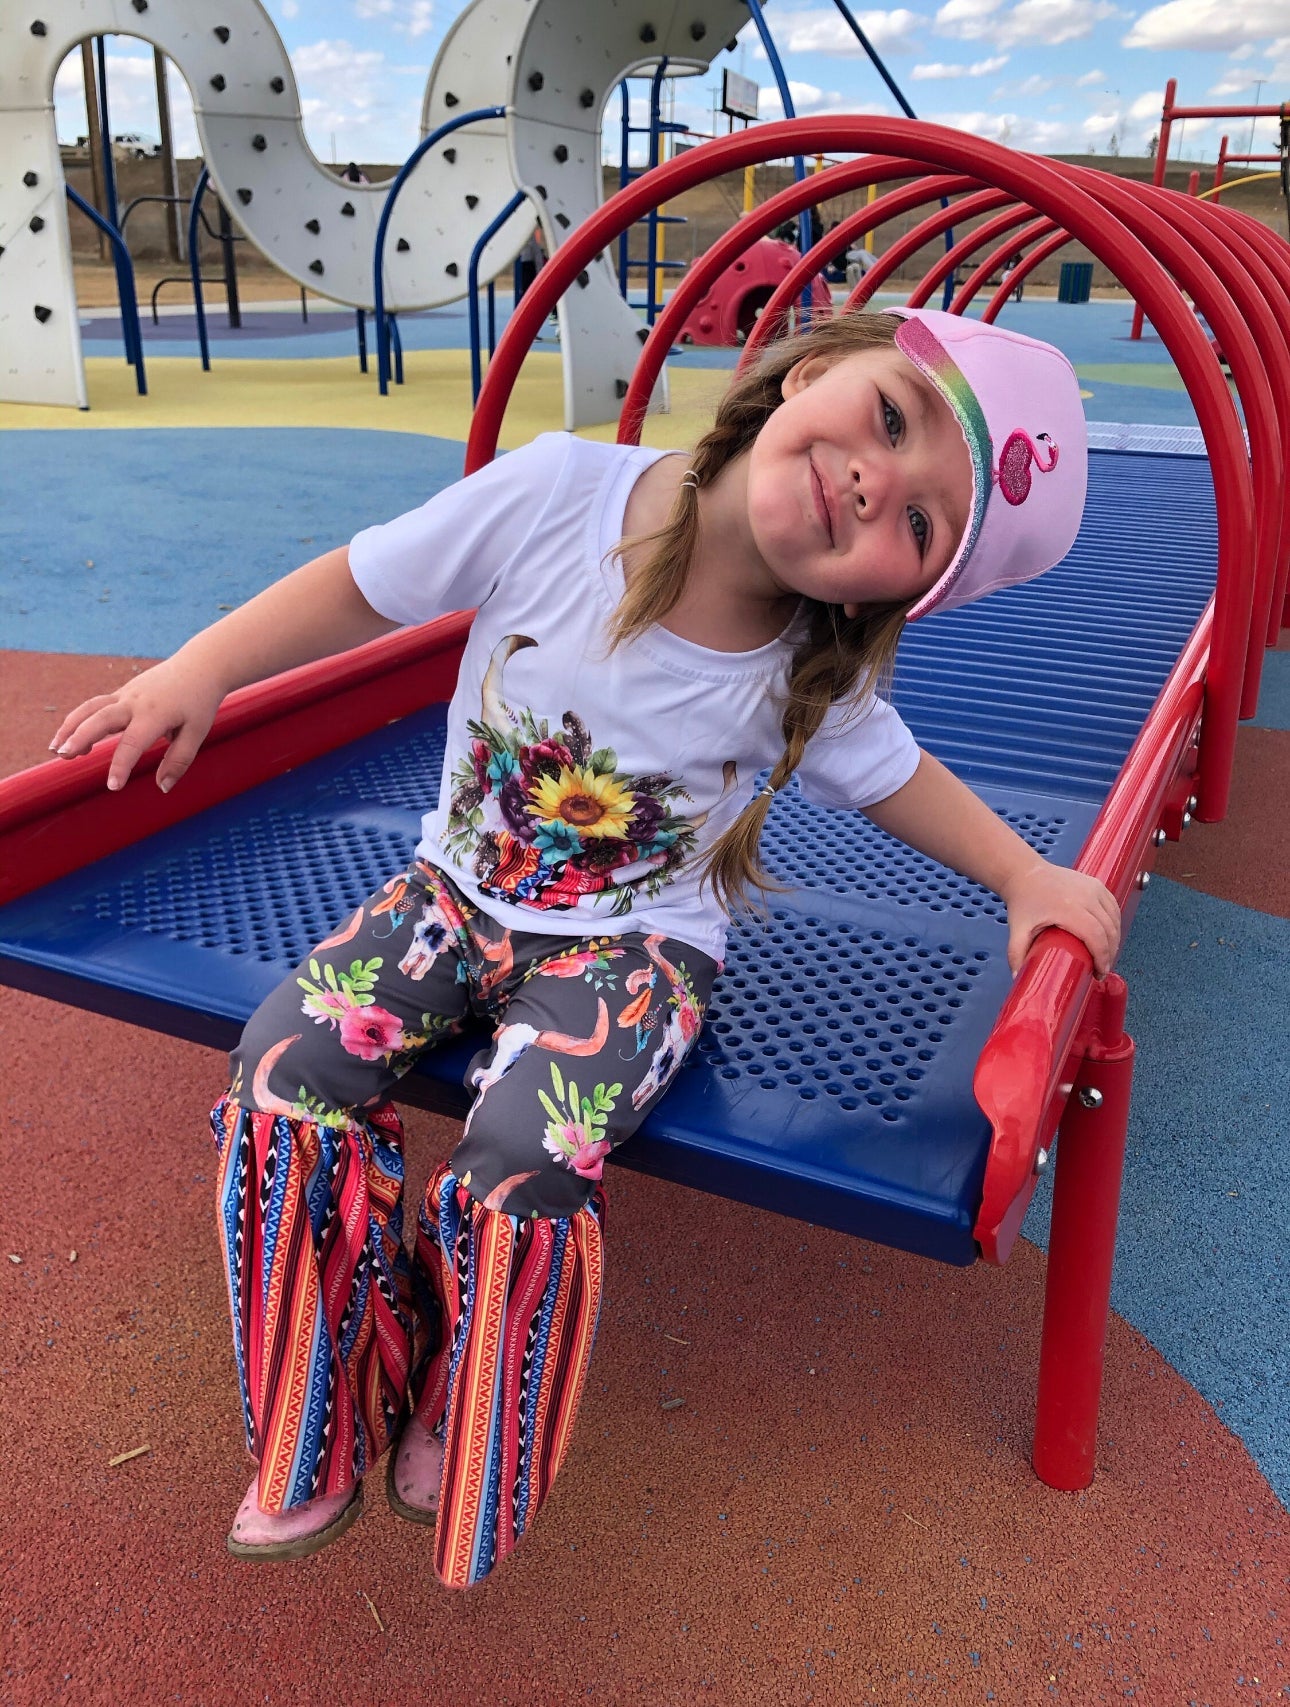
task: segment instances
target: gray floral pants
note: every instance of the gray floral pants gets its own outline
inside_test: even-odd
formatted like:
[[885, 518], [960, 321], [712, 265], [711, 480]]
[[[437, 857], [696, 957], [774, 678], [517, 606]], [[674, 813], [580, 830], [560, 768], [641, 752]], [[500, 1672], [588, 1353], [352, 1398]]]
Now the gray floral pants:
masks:
[[601, 1177], [605, 1155], [635, 1131], [697, 1037], [718, 966], [699, 950], [661, 936], [640, 934], [573, 939], [507, 929], [473, 906], [441, 872], [421, 860], [382, 887], [268, 996], [250, 1020], [231, 1059], [234, 1099], [249, 1110], [344, 1127], [387, 1099], [394, 1084], [426, 1050], [474, 1017], [495, 1025], [491, 1043], [474, 1057], [465, 1080], [477, 1093], [450, 1168], [471, 1195], [487, 1208], [521, 1216], [557, 1219], [578, 1213]]

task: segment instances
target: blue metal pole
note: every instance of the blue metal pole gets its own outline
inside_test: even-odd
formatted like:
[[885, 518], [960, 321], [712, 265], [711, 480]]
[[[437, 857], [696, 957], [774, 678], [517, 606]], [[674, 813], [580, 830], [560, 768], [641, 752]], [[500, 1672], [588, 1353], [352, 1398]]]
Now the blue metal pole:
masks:
[[[647, 324], [652, 326], [656, 318], [658, 307], [656, 296], [657, 274], [657, 247], [658, 215], [656, 206], [651, 206], [647, 219], [647, 285], [646, 316]], [[660, 59], [651, 80], [649, 126], [648, 165], [651, 170], [659, 164], [660, 120], [660, 91], [668, 60], [665, 54]]]
[[[629, 157], [630, 145], [630, 96], [627, 79], [621, 79], [619, 85], [621, 104], [620, 139], [619, 188], [620, 192], [631, 180]], [[629, 296], [629, 227], [621, 233], [618, 240], [620, 293], [626, 301]]]
[[[889, 73], [884, 63], [856, 19], [852, 16], [844, 0], [834, 0], [837, 9], [854, 34], [905, 115], [911, 119], [917, 119], [916, 114]], [[954, 290], [953, 272], [947, 276], [944, 287], [942, 307], [947, 312], [952, 302]], [[947, 252], [953, 247], [955, 241], [952, 229], [945, 232], [945, 245]], [[941, 207], [948, 208], [947, 198], [941, 198]]]
[[452, 132], [468, 124], [491, 117], [505, 117], [505, 109], [502, 105], [470, 111], [440, 126], [420, 142], [399, 171], [389, 189], [378, 224], [374, 256], [374, 309], [378, 356], [378, 372], [380, 395], [387, 395], [390, 375], [390, 353], [391, 342], [384, 305], [383, 272], [384, 245], [389, 222], [397, 196], [416, 165], [428, 150]]
[[482, 380], [478, 290], [478, 268], [483, 249], [497, 232], [526, 199], [524, 191], [517, 191], [501, 212], [492, 221], [478, 239], [471, 253], [468, 270], [468, 301], [471, 343], [472, 402], [477, 401]]
[[360, 371], [365, 374], [368, 370], [367, 349], [365, 323], [365, 312], [361, 307], [356, 310], [356, 324]]
[[190, 272], [193, 290], [196, 319], [203, 371], [210, 371], [210, 352], [201, 283], [199, 246], [200, 240], [199, 223], [201, 202], [210, 180], [209, 169], [204, 165], [195, 186], [190, 206], [188, 238]]
[[121, 233], [70, 186], [65, 185], [67, 198], [89, 218], [112, 243], [117, 262], [118, 284], [122, 286], [120, 300], [123, 335], [128, 350], [133, 343], [135, 354], [126, 358], [135, 367], [137, 388], [140, 395], [147, 395], [147, 390], [132, 263]]
[[[767, 25], [758, 0], [745, 0], [758, 31], [772, 69], [781, 98], [785, 119], [796, 116], [789, 88], [777, 50]], [[804, 209], [799, 216], [799, 246], [804, 254], [811, 246], [811, 230], [809, 212]], [[801, 311], [803, 320], [809, 319], [811, 292], [809, 285], [801, 295]], [[801, 156], [794, 156], [794, 172], [796, 181], [803, 181], [806, 175], [804, 161]]]
[[[111, 136], [104, 36], [95, 37], [95, 55], [98, 89], [101, 149], [103, 161], [106, 214], [111, 229], [120, 232], [119, 211]], [[141, 335], [137, 326], [137, 300], [135, 324], [131, 326], [123, 305], [122, 326], [125, 360], [133, 366], [141, 352]], [[128, 285], [123, 276], [119, 245], [113, 242], [113, 255], [119, 295], [123, 303], [128, 294], [133, 299], [134, 292], [132, 276]]]

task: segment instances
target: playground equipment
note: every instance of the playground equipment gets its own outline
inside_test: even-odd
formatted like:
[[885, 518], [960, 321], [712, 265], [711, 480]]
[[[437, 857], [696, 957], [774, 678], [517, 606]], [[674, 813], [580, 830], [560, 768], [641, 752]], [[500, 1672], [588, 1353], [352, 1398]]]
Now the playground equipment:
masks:
[[[801, 256], [792, 244], [767, 237], [748, 248], [699, 300], [678, 335], [681, 343], [730, 346], [746, 342], [761, 312], [773, 296], [777, 285], [795, 266]], [[811, 286], [810, 300], [812, 309], [831, 316], [833, 303], [827, 287], [818, 276]]]
[[[87, 405], [52, 89], [55, 74], [67, 51], [88, 34], [126, 33], [147, 39], [177, 64], [191, 88], [202, 151], [215, 188], [247, 237], [283, 271], [318, 294], [357, 308], [375, 308], [372, 259], [387, 188], [341, 180], [314, 157], [304, 139], [298, 94], [286, 50], [259, 0], [230, 0], [216, 9], [179, 0], [33, 0], [20, 17], [11, 7], [0, 22], [0, 243], [4, 304], [0, 314], [0, 393], [6, 400]], [[630, 70], [661, 57], [703, 68], [747, 19], [739, 0], [712, 0], [655, 26], [646, 0], [587, 13], [572, 0], [477, 0], [455, 21], [432, 68], [422, 108], [428, 136], [467, 112], [486, 115], [460, 126], [405, 188], [388, 228], [381, 287], [388, 311], [434, 306], [461, 296], [477, 241], [520, 188], [530, 206], [517, 204], [474, 259], [485, 277], [502, 270], [520, 249], [538, 212], [550, 252], [600, 202], [600, 116], [607, 94]], [[609, 261], [593, 257], [578, 291], [561, 305], [567, 426], [610, 419], [636, 349], [637, 318], [621, 300]]]
[[[1271, 105], [1180, 107], [1175, 102], [1177, 79], [1169, 79], [1165, 91], [1153, 173], [1153, 185], [1158, 188], [1163, 185], [1167, 166], [1172, 124], [1190, 119], [1209, 119], [1217, 117], [1235, 117], [1248, 118], [1271, 117], [1279, 119], [1281, 127], [1281, 152], [1271, 158], [1280, 160], [1283, 195], [1287, 197], [1287, 211], [1290, 215], [1290, 103]], [[1221, 187], [1225, 160], [1254, 157], [1225, 155], [1227, 140], [1224, 136], [1215, 175], [1215, 187]], [[1136, 304], [1130, 336], [1135, 341], [1141, 339], [1144, 316], [1141, 304]]]
[[[490, 459], [520, 363], [555, 301], [645, 208], [713, 175], [796, 151], [861, 155], [784, 191], [736, 225], [686, 275], [649, 335], [624, 402], [619, 438], [631, 442], [678, 325], [741, 250], [815, 200], [871, 184], [919, 178], [853, 217], [881, 222], [900, 203], [996, 194], [1026, 220], [1060, 227], [1034, 245], [1079, 239], [1142, 301], [1189, 387], [1208, 457], [1093, 452], [1086, 523], [1068, 560], [1038, 582], [919, 625], [903, 642], [895, 698], [920, 739], [954, 766], [1040, 850], [1100, 876], [1131, 920], [1158, 846], [1191, 820], [1225, 814], [1241, 691], [1254, 682], [1271, 611], [1281, 611], [1290, 550], [1282, 423], [1290, 424], [1290, 259], [1232, 212], [910, 121], [836, 117], [779, 123], [706, 144], [626, 187], [566, 240], [518, 306], [486, 375], [467, 450], [468, 470]], [[1134, 1046], [1124, 1032], [1125, 986], [1116, 974], [1096, 984], [1083, 945], [1051, 930], [1035, 943], [1015, 984], [1006, 967], [1001, 909], [990, 896], [880, 836], [858, 815], [824, 813], [789, 793], [774, 802], [764, 849], [787, 890], [772, 901], [769, 923], [736, 930], [702, 1042], [622, 1162], [957, 1265], [1004, 1262], [1060, 1132], [1034, 1451], [1036, 1473], [1056, 1488], [1090, 1482]], [[182, 788], [164, 797], [149, 783], [158, 748], [119, 795], [105, 792], [106, 752], [25, 773], [0, 787], [0, 978], [26, 989], [225, 1048], [261, 996], [335, 922], [296, 881], [301, 853], [326, 860], [331, 892], [367, 893], [401, 855], [442, 764], [443, 713], [471, 616], [461, 613], [231, 695]], [[404, 1099], [460, 1114], [468, 1042], [439, 1051], [401, 1085]], [[840, 240], [836, 230], [786, 276], [755, 330], [759, 341]], [[1248, 450], [1230, 392], [1184, 290], [1224, 342], [1249, 431]]]

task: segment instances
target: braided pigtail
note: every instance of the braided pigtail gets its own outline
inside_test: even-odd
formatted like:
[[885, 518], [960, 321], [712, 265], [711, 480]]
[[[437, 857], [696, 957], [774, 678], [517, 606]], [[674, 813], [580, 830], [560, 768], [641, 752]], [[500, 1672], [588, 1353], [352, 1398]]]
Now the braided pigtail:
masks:
[[786, 785], [802, 761], [808, 742], [818, 731], [832, 703], [850, 698], [858, 719], [872, 694], [888, 686], [909, 603], [874, 607], [850, 620], [835, 623], [836, 607], [813, 603], [808, 636], [794, 656], [782, 722], [785, 746], [765, 785], [711, 848], [702, 875], [727, 913], [749, 905], [749, 891], [783, 892], [785, 887], [766, 874], [759, 861], [759, 844], [773, 795]]
[[[727, 465], [750, 450], [760, 430], [783, 399], [783, 381], [794, 364], [813, 355], [837, 361], [858, 351], [893, 345], [898, 322], [893, 316], [862, 312], [819, 323], [803, 333], [769, 345], [755, 364], [735, 379], [718, 406], [712, 427], [698, 440], [662, 530], [618, 543], [615, 556], [640, 545], [650, 548], [630, 579], [609, 631], [611, 649], [644, 633], [673, 609], [682, 595], [700, 538], [699, 492], [714, 481]], [[872, 692], [889, 681], [908, 604], [873, 606], [848, 620], [840, 607], [804, 599], [808, 631], [793, 660], [782, 719], [785, 747], [765, 786], [713, 845], [702, 874], [727, 912], [747, 903], [749, 890], [771, 891], [782, 888], [759, 866], [758, 847], [772, 795], [788, 783], [833, 702], [852, 697], [858, 717]]]

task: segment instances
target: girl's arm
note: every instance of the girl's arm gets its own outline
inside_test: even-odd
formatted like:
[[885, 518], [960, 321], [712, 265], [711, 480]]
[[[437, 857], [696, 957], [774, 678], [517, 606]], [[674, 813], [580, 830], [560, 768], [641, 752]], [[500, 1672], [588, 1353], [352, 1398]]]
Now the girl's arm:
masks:
[[109, 789], [121, 789], [139, 757], [160, 737], [169, 737], [169, 746], [155, 773], [158, 785], [166, 792], [184, 774], [209, 730], [221, 701], [230, 691], [301, 664], [353, 648], [400, 626], [377, 613], [362, 595], [351, 574], [347, 545], [314, 559], [189, 640], [170, 658], [140, 674], [114, 693], [89, 699], [66, 716], [50, 745], [63, 758], [81, 755], [106, 736], [120, 734], [107, 779]]
[[1019, 837], [992, 809], [925, 750], [913, 777], [892, 795], [864, 809], [873, 823], [921, 852], [996, 892], [1007, 904], [1009, 923], [1008, 961], [1015, 975], [1033, 940], [1044, 929], [1055, 925], [1080, 938], [1090, 951], [1098, 977], [1107, 975], [1114, 963], [1120, 940], [1120, 909], [1108, 889], [1095, 877], [1048, 862]]

